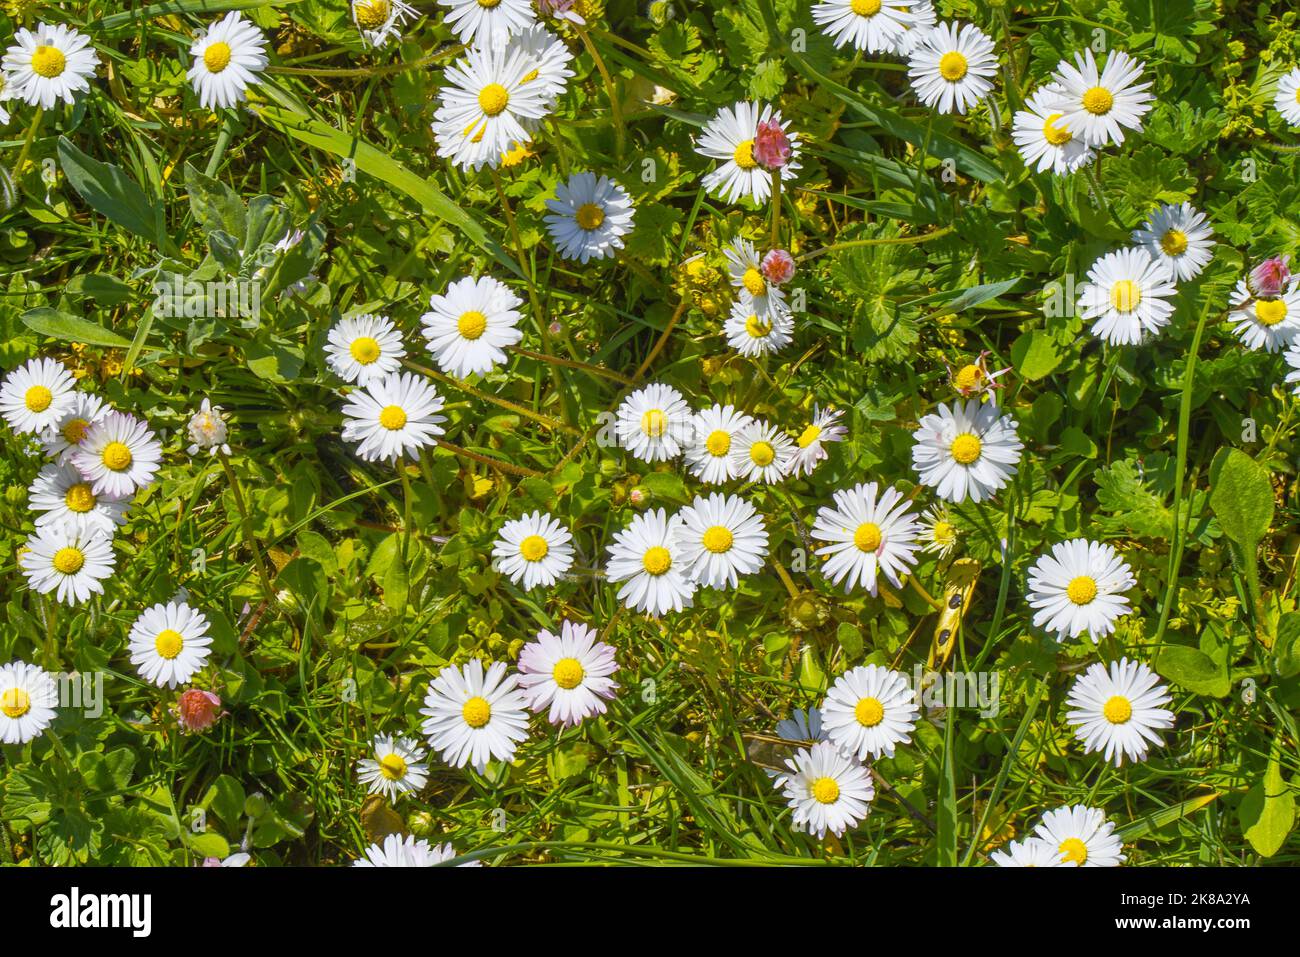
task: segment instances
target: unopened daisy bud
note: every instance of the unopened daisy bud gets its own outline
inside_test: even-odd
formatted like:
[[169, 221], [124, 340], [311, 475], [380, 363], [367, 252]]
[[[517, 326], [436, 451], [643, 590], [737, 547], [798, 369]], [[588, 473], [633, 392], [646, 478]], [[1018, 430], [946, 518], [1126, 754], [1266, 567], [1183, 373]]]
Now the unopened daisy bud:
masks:
[[782, 285], [790, 281], [796, 270], [795, 260], [789, 252], [783, 249], [774, 249], [766, 253], [761, 262], [761, 271], [765, 279], [769, 282], [776, 285]]
[[190, 732], [202, 732], [211, 727], [221, 715], [221, 698], [214, 693], [195, 688], [189, 688], [181, 695], [175, 706], [174, 713], [183, 728]]
[[638, 507], [644, 504], [648, 497], [648, 492], [638, 487], [632, 489], [629, 493], [628, 497], [631, 504]]
[[219, 451], [227, 455], [231, 455], [231, 449], [227, 443], [228, 429], [220, 408], [210, 404], [210, 399], [204, 398], [199, 411], [192, 415], [186, 428], [191, 443], [187, 450], [187, 454], [194, 455], [205, 448], [210, 455], [215, 455]]
[[1291, 277], [1288, 265], [1289, 256], [1283, 255], [1265, 260], [1250, 273], [1248, 283], [1251, 293], [1256, 296], [1267, 297], [1278, 297]]
[[562, 334], [564, 327], [562, 323], [557, 320], [551, 322], [548, 327], [549, 335], [557, 336]]
[[772, 120], [762, 120], [757, 125], [757, 133], [753, 146], [754, 157], [761, 166], [774, 170], [784, 167], [790, 160], [792, 153], [792, 144], [779, 122]]

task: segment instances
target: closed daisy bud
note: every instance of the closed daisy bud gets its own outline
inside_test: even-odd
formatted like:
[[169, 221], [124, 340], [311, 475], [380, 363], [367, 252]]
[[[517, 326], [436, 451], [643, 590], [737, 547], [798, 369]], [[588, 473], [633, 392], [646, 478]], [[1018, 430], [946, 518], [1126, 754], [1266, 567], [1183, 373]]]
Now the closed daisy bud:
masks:
[[214, 693], [191, 687], [181, 694], [174, 708], [174, 713], [182, 727], [189, 732], [202, 732], [211, 727], [220, 717], [221, 698]]
[[796, 270], [796, 264], [792, 255], [784, 249], [773, 249], [764, 255], [761, 264], [761, 271], [764, 278], [769, 282], [776, 285], [782, 285], [790, 281]]
[[754, 148], [754, 155], [759, 164], [770, 171], [782, 168], [790, 161], [792, 154], [792, 146], [791, 141], [782, 128], [781, 124], [770, 119], [758, 122]]
[[1289, 256], [1284, 255], [1266, 259], [1251, 271], [1246, 281], [1248, 290], [1252, 295], [1264, 297], [1278, 297], [1290, 280], [1291, 276], [1288, 265]]

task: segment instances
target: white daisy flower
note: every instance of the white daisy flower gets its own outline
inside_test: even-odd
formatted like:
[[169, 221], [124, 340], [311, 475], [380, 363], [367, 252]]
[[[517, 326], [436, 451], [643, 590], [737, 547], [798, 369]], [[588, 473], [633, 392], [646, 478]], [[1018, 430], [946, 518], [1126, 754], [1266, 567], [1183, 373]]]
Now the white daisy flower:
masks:
[[626, 528], [616, 533], [608, 551], [606, 577], [612, 583], [623, 582], [617, 596], [628, 607], [657, 617], [671, 611], [679, 611], [691, 605], [696, 585], [688, 575], [688, 568], [675, 532], [676, 519], [670, 520], [662, 508], [636, 515]]
[[1151, 258], [1163, 264], [1179, 280], [1190, 280], [1200, 274], [1212, 258], [1213, 231], [1205, 214], [1197, 210], [1189, 203], [1185, 202], [1178, 205], [1162, 204], [1139, 229], [1133, 231], [1132, 240], [1147, 252]]
[[57, 686], [49, 674], [37, 666], [18, 660], [0, 666], [0, 744], [23, 744], [39, 736], [55, 717], [58, 704]]
[[71, 401], [53, 424], [41, 433], [41, 441], [47, 456], [56, 461], [67, 463], [85, 437], [90, 425], [98, 420], [113, 409], [92, 393], [74, 390], [71, 394]]
[[372, 382], [366, 389], [352, 393], [343, 409], [344, 420], [342, 438], [346, 441], [358, 442], [357, 455], [367, 461], [395, 461], [403, 455], [417, 455], [421, 449], [436, 445], [437, 436], [443, 435], [446, 417], [438, 414], [445, 404], [432, 384], [420, 377], [410, 373], [394, 373], [382, 379]]
[[358, 775], [361, 782], [367, 785], [369, 793], [383, 795], [393, 804], [402, 794], [419, 792], [428, 781], [427, 765], [423, 763], [426, 756], [414, 739], [390, 735], [376, 735], [373, 740], [374, 759], [363, 759], [358, 762]]
[[13, 88], [8, 84], [6, 76], [3, 71], [0, 71], [0, 126], [5, 126], [10, 122], [11, 116], [8, 110], [5, 106], [6, 102], [13, 98]]
[[[353, 867], [429, 867], [439, 865], [458, 856], [451, 844], [430, 845], [428, 841], [410, 835], [404, 836], [394, 833], [386, 836], [381, 843], [372, 844], [367, 849], [364, 857], [353, 862]], [[471, 861], [458, 866], [482, 866], [480, 861]]]
[[190, 48], [193, 63], [187, 74], [199, 98], [200, 106], [210, 109], [229, 108], [244, 100], [248, 86], [260, 82], [259, 75], [270, 62], [264, 49], [267, 39], [256, 25], [244, 19], [239, 11], [232, 11], [211, 26], [206, 33], [196, 37]]
[[1162, 707], [1173, 699], [1168, 690], [1145, 664], [1123, 658], [1107, 667], [1099, 663], [1092, 664], [1085, 673], [1077, 678], [1069, 693], [1067, 720], [1075, 729], [1076, 737], [1085, 744], [1085, 753], [1104, 750], [1104, 758], [1119, 767], [1126, 757], [1132, 761], [1143, 761], [1147, 758], [1148, 742], [1161, 745], [1162, 741], [1156, 731], [1174, 727], [1174, 713]]
[[846, 753], [863, 761], [881, 756], [892, 757], [897, 745], [908, 743], [918, 718], [915, 696], [905, 677], [898, 672], [873, 664], [853, 668], [838, 678], [830, 688], [821, 707], [822, 721], [829, 741]]
[[174, 688], [187, 682], [205, 666], [211, 653], [212, 638], [208, 634], [210, 626], [206, 616], [186, 603], [174, 602], [158, 603], [142, 612], [132, 626], [128, 638], [130, 657], [142, 678], [160, 687]]
[[990, 860], [999, 867], [1052, 867], [1061, 866], [1060, 854], [1053, 845], [1034, 837], [1029, 837], [1022, 841], [1013, 841], [1006, 845], [1005, 849], [990, 852]]
[[855, 49], [870, 53], [897, 52], [900, 48], [905, 30], [907, 10], [914, 0], [823, 0], [812, 7], [812, 19], [832, 39], [836, 48], [849, 44]]
[[1081, 318], [1094, 321], [1091, 332], [1112, 345], [1131, 345], [1140, 343], [1147, 335], [1154, 335], [1169, 323], [1174, 310], [1174, 303], [1170, 301], [1176, 292], [1173, 276], [1162, 261], [1153, 260], [1143, 248], [1126, 248], [1106, 253], [1090, 266], [1087, 282], [1083, 284], [1078, 301], [1078, 313]]
[[162, 452], [161, 445], [145, 422], [125, 413], [110, 411], [90, 425], [81, 444], [71, 456], [71, 462], [92, 486], [94, 494], [125, 498], [151, 485], [161, 462]]
[[655, 383], [636, 391], [623, 400], [617, 411], [616, 430], [620, 445], [635, 457], [646, 462], [666, 461], [676, 457], [694, 436], [694, 419], [685, 400], [678, 391], [667, 385]]
[[763, 568], [768, 549], [768, 535], [763, 518], [750, 503], [735, 495], [726, 496], [715, 492], [707, 497], [696, 496], [692, 505], [682, 508], [678, 514], [675, 529], [680, 555], [688, 576], [698, 584], [719, 589], [737, 587], [739, 576], [757, 573]]
[[187, 454], [194, 456], [204, 449], [208, 450], [210, 456], [214, 456], [219, 452], [229, 457], [232, 451], [228, 443], [228, 427], [220, 406], [213, 406], [206, 396], [200, 405], [200, 409], [191, 416], [185, 428], [191, 443], [187, 448]]
[[993, 41], [977, 27], [971, 24], [941, 23], [930, 30], [922, 41], [915, 46], [909, 57], [908, 74], [913, 89], [920, 101], [942, 113], [956, 112], [963, 114], [983, 99], [992, 89], [992, 77], [997, 73], [998, 63]]
[[611, 677], [618, 669], [613, 646], [598, 641], [598, 633], [586, 625], [563, 620], [559, 636], [542, 629], [537, 638], [523, 647], [519, 654], [520, 685], [531, 709], [537, 713], [548, 712], [548, 722], [563, 727], [574, 727], [587, 718], [607, 712], [605, 701], [614, 699], [618, 684]]
[[837, 585], [843, 581], [846, 594], [861, 584], [873, 596], [878, 595], [878, 574], [882, 572], [894, 588], [901, 588], [903, 578], [915, 565], [919, 524], [911, 508], [911, 502], [895, 489], [886, 488], [881, 495], [876, 482], [858, 484], [850, 489], [833, 493], [835, 508], [821, 506], [812, 529], [812, 537], [832, 544], [817, 548], [816, 554], [825, 558], [822, 574]]
[[936, 413], [923, 416], [916, 432], [912, 455], [913, 468], [919, 473], [921, 483], [934, 489], [942, 500], [958, 504], [968, 499], [974, 502], [985, 501], [1002, 488], [1016, 471], [1024, 447], [1016, 435], [1017, 423], [1011, 415], [1004, 415], [996, 404], [970, 400], [950, 407], [941, 403]]
[[720, 197], [726, 202], [733, 203], [746, 195], [759, 205], [766, 203], [771, 194], [772, 172], [759, 164], [753, 151], [759, 123], [771, 121], [777, 123], [789, 138], [792, 152], [790, 161], [780, 168], [782, 181], [796, 179], [800, 166], [797, 158], [799, 135], [788, 131], [779, 111], [774, 111], [771, 105], [741, 101], [730, 107], [723, 107], [706, 126], [696, 142], [696, 151], [707, 158], [720, 161], [720, 165], [704, 177], [703, 184], [706, 190]]
[[749, 416], [728, 405], [717, 404], [694, 415], [694, 437], [685, 450], [686, 464], [690, 473], [705, 484], [720, 484], [734, 477], [731, 467], [729, 454], [735, 434], [752, 420]]
[[554, 110], [556, 99], [566, 91], [568, 80], [575, 75], [569, 67], [573, 59], [573, 54], [565, 43], [538, 22], [524, 30], [509, 40], [509, 47], [522, 51], [534, 64], [524, 80], [530, 89], [539, 89], [547, 100], [548, 110]]
[[920, 521], [921, 532], [918, 540], [924, 552], [936, 554], [941, 559], [946, 559], [956, 546], [961, 533], [952, 521], [946, 506], [939, 504], [929, 507], [922, 515]]
[[1279, 79], [1274, 102], [1274, 107], [1288, 124], [1292, 126], [1300, 126], [1300, 67], [1296, 67]]
[[1046, 813], [1042, 821], [1034, 830], [1034, 837], [1043, 840], [1056, 850], [1061, 865], [1092, 866], [1117, 866], [1125, 860], [1120, 839], [1114, 832], [1114, 824], [1106, 820], [1101, 810], [1080, 805], [1056, 808]]
[[626, 191], [608, 177], [582, 171], [556, 186], [556, 198], [547, 200], [546, 205], [550, 212], [544, 218], [560, 256], [566, 259], [576, 259], [585, 265], [591, 259], [613, 258], [617, 249], [624, 248], [622, 237], [632, 230], [633, 203]]
[[[786, 347], [792, 340], [795, 324], [793, 317], [783, 304], [778, 308], [771, 305], [765, 313], [757, 312], [748, 294], [742, 292], [740, 298], [733, 303], [723, 331], [727, 338], [729, 346], [748, 358], [775, 353]], [[772, 292], [779, 297], [779, 290], [773, 288]], [[774, 303], [780, 301], [775, 297], [768, 301]]]
[[383, 48], [391, 37], [401, 40], [401, 26], [418, 16], [417, 11], [402, 0], [352, 0], [350, 7], [353, 20], [364, 41], [372, 47]]
[[89, 91], [89, 82], [99, 61], [88, 37], [65, 25], [38, 23], [34, 32], [20, 27], [16, 32], [13, 44], [7, 48], [2, 63], [9, 98], [22, 100], [27, 104], [49, 110], [59, 101], [72, 105], [78, 93]]
[[401, 361], [406, 355], [402, 334], [387, 317], [371, 314], [364, 314], [356, 317], [343, 319], [329, 330], [325, 352], [327, 364], [335, 374], [346, 382], [358, 384], [364, 387], [401, 369]]
[[571, 568], [574, 558], [571, 532], [549, 514], [537, 511], [505, 523], [498, 534], [492, 552], [497, 568], [515, 583], [528, 590], [538, 586], [551, 587]]
[[1097, 640], [1113, 632], [1116, 620], [1130, 613], [1131, 608], [1124, 594], [1136, 584], [1131, 568], [1110, 545], [1079, 538], [1055, 544], [1050, 553], [1039, 557], [1029, 571], [1027, 601], [1034, 610], [1033, 624], [1057, 635], [1058, 641], [1087, 633]]
[[1292, 390], [1295, 394], [1300, 395], [1300, 339], [1293, 340], [1283, 356], [1290, 370], [1285, 377], [1285, 383], [1292, 386]]
[[124, 524], [127, 503], [121, 499], [95, 494], [90, 485], [72, 465], [49, 464], [43, 467], [29, 487], [29, 507], [37, 514], [35, 521], [37, 528], [56, 526], [76, 535], [100, 534], [111, 538], [118, 526]]
[[13, 370], [0, 384], [0, 414], [14, 431], [21, 434], [38, 434], [56, 426], [66, 412], [73, 408], [75, 401], [75, 380], [61, 362], [47, 358], [36, 358]]
[[459, 768], [471, 765], [481, 774], [485, 772], [489, 760], [513, 761], [518, 743], [526, 739], [528, 734], [527, 702], [514, 675], [507, 675], [505, 662], [493, 662], [486, 672], [481, 661], [474, 659], [461, 666], [446, 665], [430, 683], [421, 714], [427, 716], [421, 727], [431, 745], [449, 765]]
[[440, 6], [451, 8], [444, 18], [444, 24], [449, 27], [458, 39], [468, 47], [499, 49], [505, 47], [511, 37], [520, 33], [535, 23], [536, 19], [532, 4], [527, 0], [437, 0]]
[[917, 0], [904, 12], [903, 21], [904, 32], [899, 40], [897, 52], [905, 58], [909, 58], [916, 48], [924, 42], [937, 23], [937, 16], [931, 0]]
[[843, 415], [842, 411], [829, 409], [821, 411], [820, 406], [815, 406], [813, 420], [800, 434], [796, 440], [797, 450], [792, 461], [792, 476], [811, 475], [819, 463], [829, 457], [825, 447], [827, 443], [843, 441], [847, 436], [847, 428], [839, 423]]
[[71, 605], [79, 604], [89, 599], [91, 594], [103, 594], [103, 581], [113, 575], [115, 559], [110, 538], [98, 533], [77, 533], [58, 525], [48, 525], [37, 528], [26, 541], [24, 551], [20, 553], [19, 564], [31, 588], [41, 594], [54, 593], [57, 601]]
[[752, 242], [737, 236], [724, 250], [731, 283], [741, 294], [743, 303], [748, 312], [764, 319], [790, 311], [786, 304], [784, 293], [776, 285], [767, 283], [762, 270], [762, 260]]
[[519, 328], [521, 299], [504, 283], [486, 275], [478, 278], [466, 276], [450, 284], [444, 295], [435, 294], [430, 297], [430, 312], [423, 314], [421, 319], [429, 350], [441, 370], [460, 379], [473, 374], [485, 375], [507, 358], [505, 349], [520, 342], [524, 335]]
[[793, 811], [792, 825], [821, 839], [829, 832], [838, 837], [861, 822], [869, 812], [874, 790], [869, 770], [841, 752], [832, 743], [820, 742], [807, 749], [800, 749], [793, 758], [786, 761], [789, 772], [780, 778], [778, 784]]
[[771, 424], [755, 419], [738, 430], [732, 443], [730, 454], [730, 467], [735, 476], [747, 482], [761, 482], [767, 484], [775, 484], [783, 480], [792, 466], [795, 454], [795, 443], [784, 433]]
[[1264, 349], [1269, 352], [1276, 352], [1287, 347], [1300, 336], [1300, 284], [1289, 284], [1278, 296], [1257, 298], [1251, 294], [1246, 279], [1241, 279], [1231, 295], [1229, 321], [1234, 323], [1234, 332], [1247, 348], [1254, 350]]
[[1082, 54], [1075, 53], [1075, 64], [1062, 60], [1053, 79], [1053, 87], [1059, 89], [1058, 109], [1063, 113], [1062, 121], [1069, 130], [1090, 146], [1120, 145], [1124, 140], [1124, 128], [1140, 133], [1143, 125], [1142, 118], [1151, 108], [1154, 97], [1149, 91], [1150, 82], [1138, 83], [1143, 71], [1143, 64], [1122, 51], [1111, 51], [1104, 67], [1099, 73], [1091, 48], [1085, 48]]
[[1045, 86], [1032, 94], [1025, 103], [1026, 109], [1018, 111], [1014, 114], [1012, 136], [1026, 165], [1040, 173], [1051, 171], [1054, 175], [1064, 175], [1084, 167], [1093, 161], [1096, 152], [1080, 137], [1076, 137], [1063, 122], [1063, 114], [1059, 108], [1061, 90]]

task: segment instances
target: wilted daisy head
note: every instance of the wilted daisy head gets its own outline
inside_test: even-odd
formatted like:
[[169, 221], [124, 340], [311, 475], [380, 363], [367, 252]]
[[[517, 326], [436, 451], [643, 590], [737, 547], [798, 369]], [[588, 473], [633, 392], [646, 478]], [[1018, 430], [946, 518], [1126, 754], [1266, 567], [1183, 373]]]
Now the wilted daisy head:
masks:
[[211, 456], [219, 452], [226, 455], [231, 455], [231, 448], [227, 442], [228, 427], [220, 407], [214, 406], [206, 396], [202, 401], [200, 408], [189, 419], [186, 430], [191, 443], [187, 449], [187, 454], [194, 455], [205, 448]]

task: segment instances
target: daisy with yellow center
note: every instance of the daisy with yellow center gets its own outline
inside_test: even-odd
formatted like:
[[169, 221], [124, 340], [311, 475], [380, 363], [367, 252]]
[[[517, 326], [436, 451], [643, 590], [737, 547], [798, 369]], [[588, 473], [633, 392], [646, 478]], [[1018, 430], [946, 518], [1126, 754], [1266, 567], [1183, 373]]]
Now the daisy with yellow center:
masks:
[[1173, 700], [1167, 689], [1144, 663], [1122, 658], [1108, 666], [1096, 662], [1074, 681], [1067, 700], [1067, 721], [1073, 726], [1076, 736], [1084, 745], [1084, 752], [1102, 751], [1104, 759], [1120, 767], [1124, 760], [1141, 761], [1146, 760], [1149, 745], [1163, 743], [1157, 731], [1173, 728], [1175, 715], [1164, 706]]
[[1029, 837], [1022, 841], [1011, 841], [1002, 849], [993, 851], [989, 856], [991, 862], [1000, 867], [1051, 867], [1062, 866], [1061, 859], [1062, 852], [1055, 846], [1039, 838]]
[[624, 245], [623, 238], [633, 229], [633, 203], [627, 192], [611, 179], [588, 172], [578, 172], [557, 185], [555, 198], [547, 200], [545, 221], [558, 253], [564, 258], [585, 264], [594, 259], [613, 258]]
[[184, 602], [173, 601], [165, 604], [159, 603], [141, 613], [132, 626], [128, 638], [128, 648], [132, 662], [144, 680], [161, 687], [173, 688], [188, 683], [204, 666], [209, 658], [212, 639], [209, 635], [210, 625], [205, 615]]
[[105, 414], [89, 427], [82, 441], [70, 458], [71, 463], [89, 484], [95, 494], [123, 500], [152, 484], [161, 464], [162, 451], [161, 444], [145, 422], [127, 414], [114, 411]]
[[848, 429], [839, 422], [844, 414], [841, 410], [823, 409], [819, 406], [814, 406], [812, 421], [799, 433], [795, 441], [796, 448], [791, 465], [791, 472], [794, 476], [810, 475], [820, 463], [829, 457], [825, 445], [842, 441], [847, 437]]
[[39, 736], [55, 717], [58, 704], [58, 691], [54, 679], [39, 667], [17, 660], [0, 666], [0, 744], [23, 744]]
[[190, 48], [193, 63], [187, 74], [199, 98], [200, 106], [213, 110], [232, 107], [245, 99], [248, 86], [260, 83], [260, 75], [269, 63], [264, 47], [268, 41], [259, 28], [236, 11], [231, 11], [196, 38]]
[[1093, 321], [1092, 332], [1112, 345], [1131, 345], [1140, 343], [1162, 330], [1170, 322], [1174, 309], [1172, 298], [1176, 291], [1172, 273], [1164, 262], [1153, 258], [1143, 248], [1129, 248], [1105, 254], [1091, 266], [1078, 301], [1078, 313], [1083, 319]]
[[1256, 296], [1250, 290], [1246, 280], [1241, 279], [1230, 297], [1229, 321], [1233, 323], [1233, 331], [1248, 349], [1275, 352], [1285, 349], [1300, 337], [1300, 284], [1293, 282], [1283, 285], [1278, 296]]
[[532, 6], [527, 0], [437, 0], [441, 6], [449, 8], [444, 21], [460, 41], [468, 46], [501, 49], [513, 38], [535, 23], [536, 16]]
[[811, 7], [813, 20], [833, 41], [837, 48], [848, 45], [856, 50], [868, 53], [899, 53], [906, 31], [913, 0], [822, 0]]
[[998, 63], [993, 41], [976, 26], [954, 23], [938, 23], [913, 49], [910, 55], [908, 73], [913, 90], [924, 105], [934, 108], [939, 112], [964, 114], [988, 95], [992, 88], [992, 77], [997, 73]]
[[829, 833], [838, 837], [859, 824], [868, 814], [875, 793], [869, 770], [829, 742], [819, 742], [807, 749], [800, 749], [785, 763], [788, 770], [774, 780], [774, 785], [782, 790], [792, 812], [791, 824], [821, 840]]
[[1130, 568], [1111, 546], [1080, 538], [1056, 544], [1048, 555], [1041, 556], [1030, 569], [1028, 576], [1028, 602], [1034, 610], [1033, 623], [1062, 639], [1088, 633], [1095, 640], [1113, 632], [1115, 621], [1131, 611], [1124, 593], [1136, 583]]
[[947, 502], [960, 503], [968, 499], [977, 503], [989, 498], [1006, 484], [1017, 469], [1023, 447], [1016, 433], [1016, 422], [993, 403], [973, 399], [950, 406], [941, 403], [935, 413], [923, 416], [916, 431], [912, 454], [913, 468], [919, 473], [921, 484], [934, 488], [938, 497]]
[[719, 589], [737, 587], [740, 576], [758, 573], [763, 567], [767, 553], [768, 535], [763, 518], [751, 504], [738, 496], [726, 496], [715, 492], [706, 497], [697, 496], [691, 505], [682, 509], [677, 516], [676, 535], [681, 557], [687, 568], [686, 574], [697, 584]]
[[492, 551], [494, 568], [528, 591], [536, 587], [551, 587], [572, 568], [574, 554], [571, 532], [551, 515], [537, 511], [505, 523], [499, 532]]
[[79, 95], [87, 91], [99, 60], [87, 37], [69, 26], [38, 23], [34, 31], [23, 27], [18, 28], [12, 43], [5, 52], [2, 65], [5, 78], [4, 89], [5, 97], [21, 100], [30, 105], [49, 110], [60, 102], [72, 105]]
[[758, 420], [753, 420], [736, 433], [730, 449], [731, 467], [734, 474], [743, 481], [775, 484], [783, 481], [791, 469], [795, 453], [794, 443], [787, 434], [769, 423]]
[[401, 26], [418, 16], [417, 11], [402, 0], [351, 0], [351, 11], [354, 22], [365, 43], [377, 49], [385, 46], [390, 39], [401, 40]]
[[655, 383], [631, 393], [620, 405], [616, 415], [615, 428], [619, 444], [636, 458], [648, 462], [666, 461], [675, 458], [694, 437], [695, 431], [693, 417], [685, 400], [677, 390], [664, 384]]
[[1080, 137], [1076, 137], [1066, 122], [1060, 103], [1061, 91], [1059, 87], [1048, 85], [1037, 90], [1028, 98], [1023, 109], [1014, 114], [1012, 126], [1012, 137], [1026, 165], [1040, 173], [1050, 172], [1058, 176], [1066, 175], [1090, 164], [1095, 157], [1095, 151]]
[[369, 793], [383, 795], [393, 804], [404, 794], [418, 792], [426, 785], [428, 777], [425, 752], [420, 749], [416, 740], [392, 735], [376, 735], [372, 741], [373, 758], [362, 759], [358, 764], [358, 776], [360, 781], [367, 786]]
[[789, 130], [780, 113], [769, 105], [743, 101], [721, 109], [705, 126], [696, 143], [696, 151], [705, 157], [717, 161], [719, 165], [704, 177], [703, 185], [707, 191], [732, 204], [747, 196], [756, 204], [764, 204], [771, 195], [772, 173], [757, 162], [754, 151], [759, 123], [776, 122], [791, 142], [791, 159], [779, 169], [782, 181], [794, 179], [801, 168], [798, 161], [799, 135]]
[[38, 358], [30, 360], [9, 373], [0, 384], [0, 414], [12, 430], [20, 434], [43, 435], [56, 426], [68, 412], [76, 407], [80, 393], [75, 392], [75, 380], [63, 364], [53, 359]]
[[729, 455], [735, 434], [752, 420], [731, 406], [715, 405], [696, 414], [693, 418], [694, 435], [685, 450], [687, 469], [704, 484], [719, 484], [733, 478]]
[[492, 277], [462, 277], [451, 283], [444, 294], [433, 294], [430, 299], [430, 311], [420, 317], [430, 353], [442, 372], [461, 378], [489, 373], [507, 358], [506, 349], [519, 343], [524, 336], [520, 327], [522, 300], [508, 286]]
[[353, 392], [343, 410], [344, 421], [342, 439], [358, 443], [357, 455], [367, 461], [396, 461], [404, 455], [417, 455], [421, 449], [435, 445], [438, 437], [444, 433], [443, 400], [431, 383], [413, 373], [393, 373], [386, 377], [372, 381], [366, 389]]
[[1092, 147], [1123, 144], [1126, 130], [1141, 132], [1143, 116], [1151, 109], [1155, 97], [1149, 92], [1150, 82], [1139, 83], [1144, 66], [1121, 50], [1109, 52], [1104, 68], [1098, 69], [1091, 48], [1085, 48], [1082, 53], [1076, 53], [1073, 64], [1062, 60], [1049, 85], [1055, 94], [1053, 100], [1062, 117], [1061, 121], [1073, 134]]
[[829, 741], [845, 753], [864, 761], [882, 756], [892, 757], [896, 746], [908, 742], [918, 717], [914, 693], [901, 673], [873, 664], [853, 668], [838, 678], [830, 688], [820, 709], [823, 727]]
[[738, 294], [738, 304], [745, 314], [765, 321], [769, 331], [774, 320], [790, 312], [783, 292], [777, 285], [766, 283], [762, 270], [762, 259], [753, 243], [737, 236], [724, 250], [729, 277]]
[[622, 583], [617, 596], [629, 608], [656, 616], [690, 607], [697, 583], [688, 575], [689, 569], [677, 535], [678, 517], [670, 520], [663, 509], [655, 509], [636, 515], [627, 527], [616, 534], [608, 552], [606, 576], [611, 583]]
[[587, 718], [606, 713], [606, 702], [614, 697], [619, 685], [610, 677], [618, 670], [613, 647], [598, 640], [598, 633], [586, 625], [564, 620], [558, 634], [542, 629], [535, 640], [525, 645], [519, 655], [520, 685], [529, 706], [536, 713], [546, 712], [549, 722], [562, 728], [575, 726]]
[[1120, 838], [1116, 835], [1113, 823], [1108, 821], [1101, 810], [1080, 805], [1059, 808], [1048, 812], [1034, 830], [1033, 838], [1043, 841], [1056, 852], [1061, 866], [1119, 866], [1125, 859]]
[[128, 503], [124, 500], [95, 494], [90, 485], [73, 466], [49, 464], [43, 467], [29, 487], [28, 506], [37, 513], [35, 521], [37, 527], [56, 526], [84, 535], [96, 534], [111, 537], [124, 522]]
[[918, 539], [923, 551], [937, 555], [944, 560], [952, 553], [960, 538], [960, 531], [953, 522], [946, 506], [940, 504], [929, 507], [922, 515], [920, 521], [921, 532]]
[[343, 319], [329, 330], [325, 352], [326, 361], [332, 371], [344, 381], [364, 386], [375, 380], [401, 370], [401, 361], [406, 355], [402, 334], [387, 317], [368, 313]]
[[75, 523], [59, 522], [41, 525], [29, 536], [19, 557], [19, 564], [31, 589], [42, 594], [52, 594], [57, 601], [71, 605], [82, 604], [94, 594], [103, 594], [103, 582], [113, 574], [115, 560], [110, 537], [100, 530], [79, 531]]
[[430, 683], [420, 714], [426, 717], [421, 727], [432, 749], [439, 752], [444, 761], [454, 767], [472, 766], [481, 774], [485, 772], [489, 760], [513, 761], [517, 745], [527, 737], [527, 702], [514, 675], [508, 674], [505, 662], [495, 662], [485, 671], [482, 661], [474, 659], [461, 666], [446, 665]]
[[72, 454], [84, 440], [92, 424], [112, 410], [97, 395], [82, 391], [73, 391], [71, 399], [58, 419], [40, 434], [41, 443], [46, 453], [51, 459], [63, 463], [70, 463]]

